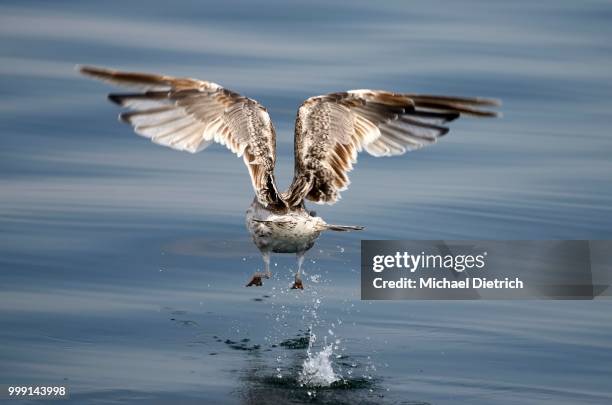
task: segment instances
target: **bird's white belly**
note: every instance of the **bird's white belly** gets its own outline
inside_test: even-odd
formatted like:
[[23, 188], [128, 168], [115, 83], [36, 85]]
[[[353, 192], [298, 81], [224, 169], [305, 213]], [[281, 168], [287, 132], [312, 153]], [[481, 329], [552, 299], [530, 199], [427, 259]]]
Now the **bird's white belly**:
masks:
[[261, 250], [271, 251], [277, 253], [291, 253], [304, 252], [310, 249], [320, 234], [322, 230], [320, 223], [323, 222], [320, 218], [294, 214], [290, 214], [281, 216], [271, 215], [267, 216], [263, 219], [247, 212], [246, 224], [256, 246]]

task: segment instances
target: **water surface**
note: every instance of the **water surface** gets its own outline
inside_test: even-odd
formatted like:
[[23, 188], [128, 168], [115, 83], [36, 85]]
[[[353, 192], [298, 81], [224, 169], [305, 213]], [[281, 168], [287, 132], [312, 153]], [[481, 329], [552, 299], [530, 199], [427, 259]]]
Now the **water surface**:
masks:
[[[75, 3], [34, 1], [4, 2], [0, 7], [0, 242], [0, 383], [68, 383], [74, 403], [173, 402], [281, 403], [286, 401], [336, 403], [602, 404], [612, 402], [612, 323], [610, 302], [360, 302], [359, 297], [359, 239], [610, 239], [612, 235], [612, 141], [609, 128], [612, 86], [611, 3], [594, 1], [497, 2], [311, 2], [303, 3], [230, 1], [211, 5], [196, 1]], [[72, 68], [78, 63], [191, 76], [214, 81], [267, 105], [278, 132], [277, 179], [285, 187], [292, 177], [292, 132], [296, 108], [308, 96], [353, 88], [375, 88], [422, 93], [488, 96], [504, 99], [503, 120], [461, 120], [438, 145], [402, 157], [381, 159], [362, 155], [340, 204], [316, 209], [329, 222], [365, 225], [362, 234], [324, 235], [307, 256], [305, 292], [288, 291], [295, 264], [293, 256], [273, 256], [274, 278], [257, 290], [242, 287], [261, 261], [243, 226], [243, 214], [253, 196], [243, 163], [218, 145], [192, 156], [152, 145], [115, 120], [117, 108], [104, 100], [110, 86], [80, 78]], [[333, 344], [332, 368], [347, 382], [323, 390], [298, 386], [310, 332], [318, 336], [312, 352]]]

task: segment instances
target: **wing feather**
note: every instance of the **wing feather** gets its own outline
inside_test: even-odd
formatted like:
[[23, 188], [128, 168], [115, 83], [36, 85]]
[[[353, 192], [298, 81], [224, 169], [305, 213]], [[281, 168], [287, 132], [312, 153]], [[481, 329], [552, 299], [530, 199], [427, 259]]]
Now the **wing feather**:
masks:
[[225, 146], [238, 156], [242, 156], [251, 177], [253, 187], [259, 202], [266, 206], [273, 204], [283, 204], [277, 191], [273, 173], [275, 162], [275, 131], [266, 109], [255, 101], [211, 82], [188, 78], [179, 78], [161, 75], [118, 71], [109, 69], [87, 66], [83, 66], [78, 69], [83, 74], [118, 85], [141, 88], [141, 93], [109, 94], [110, 101], [131, 110], [120, 114], [121, 121], [131, 124], [137, 134], [149, 138], [152, 142], [178, 150], [197, 153], [215, 142]]
[[304, 198], [320, 203], [334, 204], [340, 197], [340, 192], [346, 189], [350, 183], [348, 173], [356, 162], [358, 153], [364, 150], [375, 157], [400, 155], [434, 143], [450, 130], [445, 124], [463, 115], [482, 117], [493, 117], [499, 115], [494, 111], [481, 108], [501, 105], [499, 101], [490, 99], [409, 94], [401, 94], [382, 91], [364, 90], [354, 90], [346, 92], [308, 98], [298, 110], [295, 133], [295, 173], [293, 182], [289, 190], [281, 196], [291, 207], [301, 204]]

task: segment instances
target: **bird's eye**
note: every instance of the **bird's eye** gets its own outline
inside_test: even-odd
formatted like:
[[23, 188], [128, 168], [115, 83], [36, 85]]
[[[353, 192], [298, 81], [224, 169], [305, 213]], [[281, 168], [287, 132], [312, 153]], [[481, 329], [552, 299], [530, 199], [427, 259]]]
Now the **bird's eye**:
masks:
[[310, 211], [309, 214], [311, 217], [316, 217], [316, 211], [312, 210], [314, 211]]

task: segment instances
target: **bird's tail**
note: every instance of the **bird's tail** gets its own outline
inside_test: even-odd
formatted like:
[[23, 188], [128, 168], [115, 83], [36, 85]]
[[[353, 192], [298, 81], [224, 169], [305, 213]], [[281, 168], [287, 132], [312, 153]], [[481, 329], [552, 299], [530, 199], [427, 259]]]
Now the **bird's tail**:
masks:
[[355, 231], [359, 231], [364, 229], [365, 227], [363, 226], [349, 225], [344, 225], [326, 224], [325, 226], [325, 230], [337, 231], [340, 232]]

